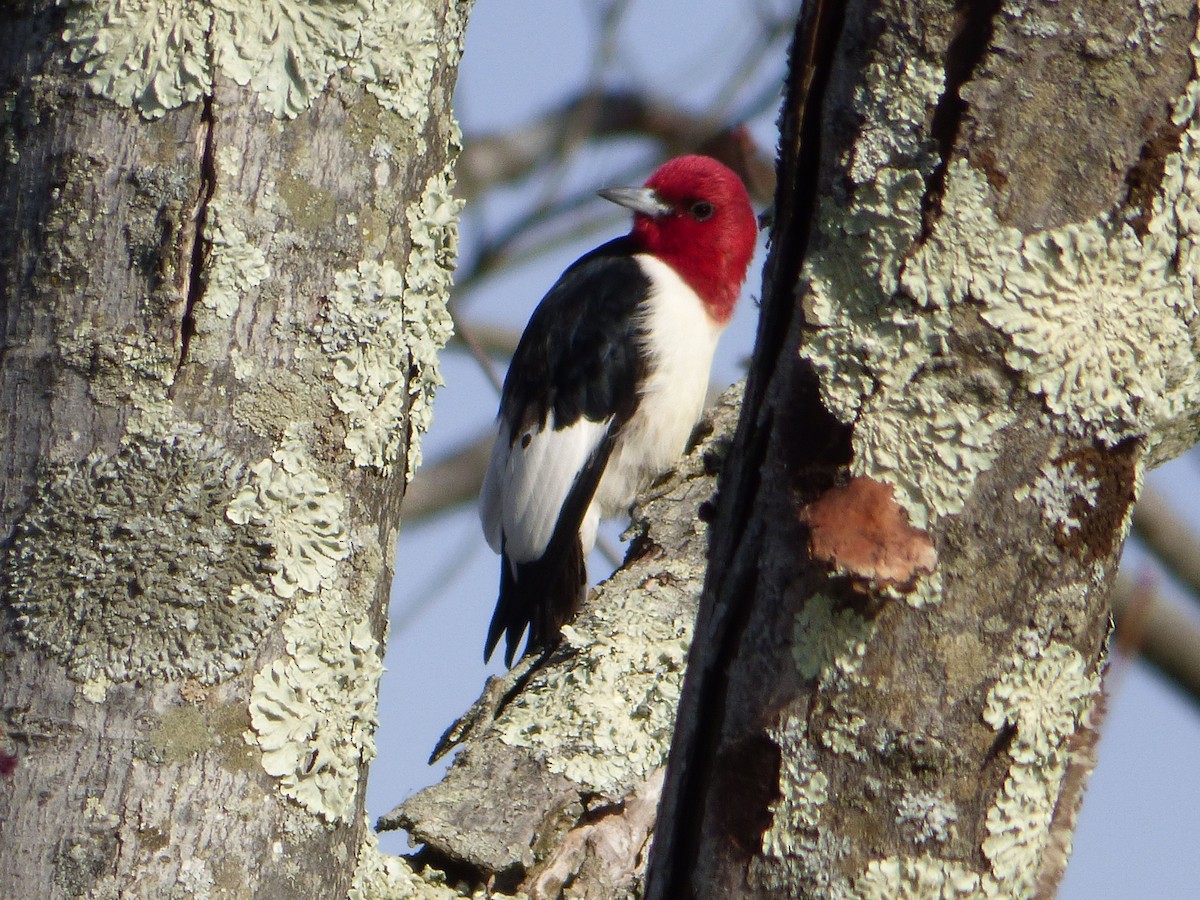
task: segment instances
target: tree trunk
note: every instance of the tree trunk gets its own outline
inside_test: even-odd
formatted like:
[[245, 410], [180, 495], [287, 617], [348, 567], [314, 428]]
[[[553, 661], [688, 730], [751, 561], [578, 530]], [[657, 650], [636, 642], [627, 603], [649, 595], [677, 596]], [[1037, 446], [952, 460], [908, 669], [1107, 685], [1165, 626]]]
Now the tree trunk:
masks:
[[649, 877], [648, 897], [1025, 897], [1053, 895], [1069, 852], [1076, 808], [1092, 760], [1108, 629], [1107, 596], [1144, 470], [1192, 446], [1200, 432], [1200, 331], [1196, 280], [1200, 258], [1200, 55], [1195, 4], [955, 3], [807, 2], [797, 32], [785, 109], [773, 249], [765, 275], [763, 320], [738, 432], [723, 476], [711, 558], [668, 768]]
[[342, 3], [56, 3], [40, 0], [0, 11], [0, 522], [4, 608], [0, 638], [0, 897], [346, 896], [365, 839], [363, 785], [371, 757], [394, 535], [405, 482], [417, 459], [449, 321], [444, 305], [456, 234], [450, 167], [457, 135], [449, 106], [464, 25], [465, 4], [364, 0]]

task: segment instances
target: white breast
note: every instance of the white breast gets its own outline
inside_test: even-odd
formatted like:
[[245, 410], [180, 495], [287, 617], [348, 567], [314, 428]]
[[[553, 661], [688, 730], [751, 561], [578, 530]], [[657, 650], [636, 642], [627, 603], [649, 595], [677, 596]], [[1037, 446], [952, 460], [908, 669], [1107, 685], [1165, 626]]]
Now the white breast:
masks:
[[636, 494], [657, 475], [670, 469], [682, 453], [704, 407], [714, 351], [723, 327], [709, 315], [697, 294], [666, 264], [651, 256], [639, 254], [636, 259], [653, 284], [644, 312], [645, 348], [651, 367], [643, 386], [641, 403], [631, 420], [623, 427], [592, 506], [603, 517], [624, 515]]

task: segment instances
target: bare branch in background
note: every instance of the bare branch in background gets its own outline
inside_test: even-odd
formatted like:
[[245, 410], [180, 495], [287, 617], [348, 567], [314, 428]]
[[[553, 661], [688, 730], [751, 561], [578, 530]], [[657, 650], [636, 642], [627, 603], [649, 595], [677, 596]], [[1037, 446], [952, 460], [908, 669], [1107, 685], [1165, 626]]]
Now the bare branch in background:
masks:
[[665, 156], [698, 151], [717, 157], [743, 176], [756, 202], [768, 202], [773, 192], [774, 173], [771, 159], [754, 147], [745, 130], [701, 114], [688, 111], [670, 102], [628, 90], [581, 94], [523, 126], [501, 133], [467, 140], [457, 168], [459, 194], [469, 200], [489, 189], [529, 176], [562, 150], [564, 122], [586, 122], [588, 127], [572, 141], [573, 149], [587, 140], [620, 136], [632, 136], [656, 140]]
[[404, 510], [406, 524], [410, 524], [475, 500], [482, 483], [482, 477], [489, 460], [493, 434], [490, 430], [478, 439], [446, 455], [434, 463], [422, 467], [407, 489]]
[[465, 345], [471, 344], [488, 356], [495, 356], [507, 359], [515, 350], [521, 334], [518, 329], [473, 322], [469, 325], [470, 342], [463, 336], [461, 323], [456, 323], [456, 332], [453, 341]]
[[1200, 627], [1178, 604], [1162, 596], [1150, 583], [1138, 582], [1123, 575], [1118, 578], [1112, 594], [1111, 601], [1118, 628], [1118, 646], [1122, 653], [1141, 657], [1156, 669], [1196, 705], [1200, 708]]
[[[477, 339], [475, 327], [463, 321], [462, 317], [454, 315], [454, 322], [455, 339], [460, 346], [464, 346], [476, 361], [483, 373], [499, 396], [503, 386], [503, 378], [498, 371], [486, 346]], [[515, 351], [515, 342], [512, 347]]]
[[1133, 531], [1150, 552], [1196, 601], [1200, 604], [1200, 539], [1185, 521], [1175, 513], [1161, 494], [1148, 490], [1143, 492], [1135, 508], [1133, 518]]

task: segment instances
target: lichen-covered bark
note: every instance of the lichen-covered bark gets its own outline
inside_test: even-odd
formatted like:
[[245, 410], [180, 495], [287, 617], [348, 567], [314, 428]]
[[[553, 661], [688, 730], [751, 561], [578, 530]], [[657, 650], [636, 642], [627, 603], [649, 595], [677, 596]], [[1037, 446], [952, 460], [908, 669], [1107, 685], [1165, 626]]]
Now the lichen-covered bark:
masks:
[[704, 568], [708, 534], [706, 513], [738, 410], [740, 386], [728, 390], [701, 427], [702, 438], [671, 475], [645, 493], [634, 512], [635, 535], [625, 566], [590, 595], [576, 621], [565, 630], [565, 643], [544, 661], [529, 656], [502, 679], [490, 683], [478, 703], [448, 732], [439, 753], [457, 745], [458, 755], [444, 780], [410, 798], [381, 821], [382, 828], [404, 828], [423, 846], [420, 862], [458, 878], [446, 896], [472, 896], [490, 884], [499, 896], [518, 892], [535, 899], [562, 896], [609, 898], [640, 895], [646, 858]]
[[[0, 747], [7, 763], [0, 781], [0, 896], [346, 896], [365, 840], [363, 785], [371, 757], [392, 547], [404, 484], [416, 462], [449, 322], [444, 303], [453, 258], [457, 207], [449, 192], [456, 131], [449, 106], [467, 8], [457, 1], [377, 0], [316, 6], [291, 0], [177, 3], [47, 2], [6, 5], [0, 16], [0, 439]], [[359, 886], [388, 867], [373, 853]]]
[[739, 428], [723, 477], [711, 559], [669, 764], [647, 888], [649, 897], [1024, 897], [1052, 895], [1069, 853], [1075, 813], [1093, 756], [1094, 724], [1109, 627], [1107, 596], [1144, 470], [1194, 444], [1200, 434], [1200, 205], [1200, 65], [1196, 5], [1189, 1], [1118, 4], [861, 0], [806, 3], [797, 32], [784, 111], [779, 191], [758, 345]]

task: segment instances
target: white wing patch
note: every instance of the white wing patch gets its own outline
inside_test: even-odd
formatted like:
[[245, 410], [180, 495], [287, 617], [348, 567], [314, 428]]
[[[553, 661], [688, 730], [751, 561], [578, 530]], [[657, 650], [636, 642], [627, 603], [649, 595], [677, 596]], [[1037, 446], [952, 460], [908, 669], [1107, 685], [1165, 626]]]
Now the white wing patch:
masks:
[[567, 428], [555, 431], [552, 411], [545, 428], [533, 426], [518, 434], [515, 443], [509, 444], [510, 424], [501, 416], [481, 494], [480, 516], [488, 543], [497, 554], [503, 548], [514, 563], [530, 562], [541, 557], [550, 541], [562, 507], [579, 472], [604, 435], [610, 420], [594, 422], [581, 418]]

